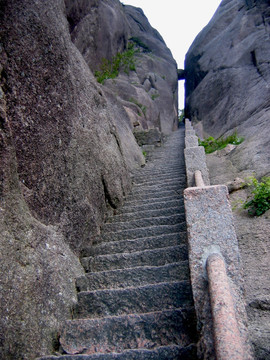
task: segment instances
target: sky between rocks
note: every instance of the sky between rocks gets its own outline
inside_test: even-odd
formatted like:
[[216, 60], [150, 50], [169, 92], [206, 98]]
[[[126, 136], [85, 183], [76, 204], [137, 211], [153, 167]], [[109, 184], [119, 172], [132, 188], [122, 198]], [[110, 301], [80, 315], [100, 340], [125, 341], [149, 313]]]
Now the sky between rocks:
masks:
[[[123, 0], [122, 3], [124, 4], [142, 8], [152, 27], [158, 30], [161, 35], [172, 52], [173, 56], [178, 64], [178, 68], [184, 68], [184, 63], [185, 55], [196, 36], [208, 23], [214, 14], [221, 1], [221, 0], [145, 0]], [[184, 106], [184, 81], [179, 81], [179, 107], [181, 110]]]

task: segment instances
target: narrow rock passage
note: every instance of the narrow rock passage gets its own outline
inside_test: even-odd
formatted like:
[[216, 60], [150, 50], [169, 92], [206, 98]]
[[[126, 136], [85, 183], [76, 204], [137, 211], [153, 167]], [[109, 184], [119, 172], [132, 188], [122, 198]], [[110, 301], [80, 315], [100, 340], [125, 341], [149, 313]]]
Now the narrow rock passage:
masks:
[[80, 360], [78, 359], [157, 360], [196, 359], [196, 324], [189, 279], [188, 258], [186, 240], [186, 228], [182, 193], [186, 183], [183, 151], [184, 145], [184, 133], [182, 128], [169, 137], [164, 146], [154, 150], [151, 155], [151, 159], [144, 168], [138, 170], [134, 176], [134, 186], [124, 205], [117, 214], [109, 218], [93, 248], [85, 251], [82, 263], [86, 271], [86, 275], [77, 279], [78, 295], [78, 303], [74, 313], [74, 319], [65, 322], [60, 338], [63, 355], [42, 357], [42, 360], [63, 359]]

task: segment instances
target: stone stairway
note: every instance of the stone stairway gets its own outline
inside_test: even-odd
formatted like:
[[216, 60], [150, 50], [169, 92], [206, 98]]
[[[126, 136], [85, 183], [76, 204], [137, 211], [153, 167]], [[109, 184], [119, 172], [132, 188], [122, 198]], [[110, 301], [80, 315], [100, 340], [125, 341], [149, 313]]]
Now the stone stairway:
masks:
[[157, 360], [196, 359], [196, 323], [189, 278], [188, 258], [186, 240], [186, 228], [182, 192], [185, 186], [185, 170], [183, 154], [184, 142], [184, 133], [182, 129], [172, 134], [164, 146], [155, 150], [150, 154], [151, 159], [144, 168], [138, 170], [134, 176], [134, 186], [124, 205], [117, 214], [109, 218], [94, 246], [85, 250], [81, 261], [86, 271], [86, 275], [77, 279], [78, 303], [74, 311], [73, 320], [65, 321], [60, 338], [61, 348], [63, 355], [42, 357], [42, 360], [62, 359], [83, 360], [99, 359], [136, 360]]

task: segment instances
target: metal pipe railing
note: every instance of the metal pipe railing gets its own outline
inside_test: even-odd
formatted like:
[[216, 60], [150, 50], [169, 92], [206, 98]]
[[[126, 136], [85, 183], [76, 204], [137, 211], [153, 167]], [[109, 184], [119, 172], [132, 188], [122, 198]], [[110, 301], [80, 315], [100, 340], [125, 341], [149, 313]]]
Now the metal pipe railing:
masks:
[[233, 298], [231, 292], [227, 275], [225, 263], [223, 258], [219, 253], [214, 253], [208, 256], [206, 265], [209, 284], [209, 289], [211, 304], [211, 308], [213, 320], [213, 324], [215, 348], [217, 360], [245, 360], [245, 353], [236, 317]]

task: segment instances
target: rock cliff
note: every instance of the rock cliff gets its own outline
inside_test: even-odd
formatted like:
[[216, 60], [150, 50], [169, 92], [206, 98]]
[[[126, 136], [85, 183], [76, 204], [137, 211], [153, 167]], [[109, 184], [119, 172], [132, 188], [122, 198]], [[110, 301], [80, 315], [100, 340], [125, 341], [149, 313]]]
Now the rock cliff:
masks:
[[[237, 130], [238, 134], [245, 137], [244, 142], [238, 146], [221, 150], [207, 156], [207, 163], [211, 184], [219, 184], [230, 182], [238, 176], [244, 177], [255, 172], [258, 177], [270, 175], [270, 137], [269, 126], [270, 106], [270, 65], [269, 61], [270, 53], [269, 39], [270, 31], [270, 12], [269, 1], [259, 0], [255, 1], [233, 0], [223, 0], [209, 24], [205, 27], [192, 44], [186, 57], [186, 111], [195, 126], [200, 137], [228, 135]], [[248, 318], [250, 335], [254, 350], [256, 359], [261, 360], [270, 359], [269, 324], [270, 315], [269, 306], [269, 211], [262, 216], [253, 218], [243, 211], [234, 211], [234, 221], [243, 263]], [[248, 192], [238, 187], [238, 191], [233, 192], [230, 196], [232, 206], [236, 208], [239, 203], [247, 200]]]
[[245, 141], [229, 155], [232, 165], [236, 167], [238, 171], [249, 170], [254, 170], [258, 176], [269, 175], [270, 157], [269, 108], [270, 90], [269, 86], [270, 80], [270, 66], [269, 62], [270, 50], [269, 44], [270, 24], [270, 14], [269, 1], [265, 0], [250, 1], [244, 0], [223, 0], [209, 24], [205, 27], [195, 40], [189, 50], [186, 57], [186, 112], [196, 126], [197, 132], [201, 137], [210, 135], [216, 137], [229, 134], [237, 129], [238, 133], [245, 137]]
[[[177, 70], [175, 62], [160, 35], [149, 24], [142, 11], [112, 0], [70, 1], [58, 0], [38, 1], [1, 0], [1, 36], [0, 147], [1, 165], [0, 176], [1, 216], [0, 269], [1, 313], [0, 357], [4, 359], [32, 359], [41, 354], [51, 352], [61, 320], [71, 316], [71, 308], [76, 300], [74, 278], [83, 273], [78, 256], [83, 247], [92, 242], [108, 212], [120, 205], [131, 188], [131, 170], [144, 164], [144, 158], [133, 134], [135, 129], [145, 130], [156, 127], [164, 133], [169, 133], [176, 127], [177, 115]], [[121, 69], [118, 78], [106, 80], [103, 86], [97, 82], [93, 72], [100, 69], [104, 57], [110, 62], [118, 53], [122, 54], [128, 47], [132, 41], [135, 51], [135, 69], [127, 73]]]
[[66, 0], [67, 12], [67, 17], [69, 21], [72, 41], [80, 51], [89, 67], [94, 72], [99, 70], [104, 59], [111, 61], [113, 56], [126, 50], [129, 43], [133, 44], [136, 50], [135, 57], [135, 70], [127, 72], [120, 68], [120, 74], [116, 78], [106, 80], [104, 84], [106, 89], [109, 89], [123, 106], [128, 116], [131, 128], [137, 131], [154, 127], [166, 134], [177, 128], [178, 95], [177, 72], [176, 64], [170, 52], [159, 33], [151, 27], [142, 10], [131, 6], [125, 6], [114, 0], [100, 1], [89, 1], [87, 7], [83, 0], [71, 1]]

